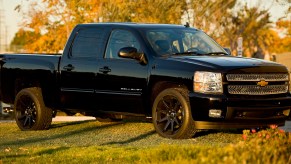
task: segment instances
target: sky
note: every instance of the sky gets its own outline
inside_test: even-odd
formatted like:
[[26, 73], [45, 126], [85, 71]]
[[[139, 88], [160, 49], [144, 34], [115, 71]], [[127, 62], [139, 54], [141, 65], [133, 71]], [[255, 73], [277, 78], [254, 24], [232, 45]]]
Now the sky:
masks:
[[[10, 42], [10, 40], [14, 37], [14, 33], [16, 33], [18, 29], [19, 28], [18, 23], [21, 22], [21, 15], [14, 11], [15, 6], [20, 3], [20, 0], [0, 0], [0, 5], [3, 7], [0, 7], [0, 11], [1, 27], [0, 32], [2, 40], [2, 44], [3, 44], [4, 40], [2, 39], [7, 40], [3, 38], [6, 37], [5, 35], [3, 37], [3, 33], [6, 33], [7, 30], [8, 34], [5, 34], [7, 35], [8, 41], [6, 42]], [[4, 25], [5, 22], [5, 27]]]
[[[38, 1], [40, 4], [42, 0], [0, 0], [0, 23], [2, 24], [0, 28], [0, 32], [1, 36], [0, 41], [2, 45], [5, 42], [10, 43], [14, 36], [20, 27], [22, 16], [21, 14], [14, 10], [17, 5], [21, 4], [27, 7], [30, 1]], [[270, 7], [272, 21], [276, 21], [276, 20], [284, 15], [284, 11], [288, 10], [288, 5], [284, 6], [272, 3], [273, 0], [239, 0], [240, 2], [245, 3], [246, 3], [251, 6], [255, 6], [259, 5], [263, 8], [265, 9], [269, 9]], [[6, 27], [4, 27], [4, 22]], [[290, 3], [289, 6], [291, 5]]]

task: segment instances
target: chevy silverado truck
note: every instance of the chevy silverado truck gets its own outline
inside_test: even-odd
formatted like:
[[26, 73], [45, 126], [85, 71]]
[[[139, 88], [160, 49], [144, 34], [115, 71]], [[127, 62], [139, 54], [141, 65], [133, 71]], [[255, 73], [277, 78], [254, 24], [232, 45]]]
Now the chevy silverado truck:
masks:
[[190, 138], [200, 129], [249, 128], [267, 127], [274, 124], [282, 127], [290, 113], [291, 99], [289, 88], [289, 73], [286, 67], [277, 63], [257, 59], [237, 57], [232, 56], [218, 44], [201, 30], [180, 25], [155, 24], [115, 23], [78, 24], [73, 30], [67, 42], [62, 55], [58, 54], [0, 54], [0, 61], [1, 66], [0, 75], [0, 100], [6, 103], [14, 105], [15, 119], [18, 126], [21, 130], [41, 130], [49, 128], [57, 109], [69, 113], [78, 112], [100, 118], [122, 119], [128, 117], [151, 118], [158, 135], [169, 138]]

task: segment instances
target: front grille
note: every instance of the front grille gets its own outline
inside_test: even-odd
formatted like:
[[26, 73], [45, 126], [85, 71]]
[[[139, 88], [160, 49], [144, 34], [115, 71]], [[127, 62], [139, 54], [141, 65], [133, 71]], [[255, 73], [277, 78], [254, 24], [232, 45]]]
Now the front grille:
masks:
[[263, 87], [255, 85], [228, 85], [228, 92], [231, 94], [235, 94], [252, 95], [264, 95], [277, 94], [286, 93], [288, 90], [288, 85], [271, 85]]
[[229, 81], [258, 81], [262, 80], [269, 81], [288, 81], [288, 74], [228, 74], [226, 77], [228, 82]]
[[[288, 92], [288, 81], [289, 77], [288, 74], [227, 74], [226, 77], [227, 81], [229, 82], [227, 88], [229, 94], [244, 95], [270, 95], [286, 93]], [[264, 85], [260, 85], [263, 81]]]

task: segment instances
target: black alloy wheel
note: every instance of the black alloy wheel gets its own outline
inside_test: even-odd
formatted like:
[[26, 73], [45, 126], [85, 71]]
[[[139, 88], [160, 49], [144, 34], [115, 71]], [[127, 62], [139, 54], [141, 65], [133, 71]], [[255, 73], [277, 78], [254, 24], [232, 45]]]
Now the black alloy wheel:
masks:
[[22, 127], [25, 129], [31, 129], [34, 125], [36, 121], [37, 113], [35, 104], [32, 99], [28, 96], [26, 95], [22, 95], [19, 101], [19, 106], [17, 108], [19, 109], [16, 112], [17, 117], [16, 118], [19, 123], [21, 123]]
[[41, 130], [48, 129], [51, 124], [52, 120], [53, 113], [52, 109], [46, 107], [44, 104], [42, 96], [41, 90], [42, 89], [38, 88], [33, 87], [35, 88], [27, 88], [22, 90], [18, 93], [16, 97], [14, 106], [15, 114], [15, 119], [18, 126], [21, 130]]
[[170, 88], [161, 92], [156, 98], [154, 102], [152, 113], [153, 117], [153, 121], [156, 131], [162, 136], [168, 138], [191, 138], [195, 133], [194, 122], [191, 115], [191, 109], [189, 103], [189, 99], [187, 93], [188, 93], [185, 89], [177, 88]]

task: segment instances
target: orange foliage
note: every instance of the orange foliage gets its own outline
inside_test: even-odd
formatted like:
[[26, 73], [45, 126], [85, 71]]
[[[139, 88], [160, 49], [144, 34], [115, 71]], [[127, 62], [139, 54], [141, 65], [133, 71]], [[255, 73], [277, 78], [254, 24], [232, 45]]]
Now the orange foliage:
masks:
[[[31, 9], [24, 15], [28, 17], [23, 20], [23, 27], [28, 29], [35, 35], [28, 35], [26, 38], [18, 37], [18, 39], [25, 39], [25, 45], [24, 47], [27, 52], [35, 52], [56, 53], [63, 49], [73, 27], [79, 23], [100, 22], [131, 22], [154, 23], [160, 23], [181, 24], [181, 19], [184, 14], [188, 14], [188, 17], [192, 17], [195, 21], [190, 24], [202, 29], [220, 42], [223, 46], [230, 47], [235, 51], [237, 46], [236, 41], [241, 35], [244, 39], [244, 51], [250, 55], [254, 46], [260, 46], [270, 52], [278, 52], [291, 51], [290, 48], [290, 21], [281, 21], [277, 22], [277, 27], [282, 30], [287, 32], [284, 38], [280, 38], [275, 30], [271, 30], [269, 23], [269, 16], [268, 11], [264, 10], [260, 11], [256, 8], [249, 8], [245, 7], [242, 11], [238, 11], [237, 15], [233, 14], [231, 9], [235, 6], [237, 0], [191, 0], [187, 1], [167, 0], [42, 0], [43, 3], [39, 4], [35, 3], [31, 4]], [[189, 9], [193, 9], [194, 12], [189, 12]]]

